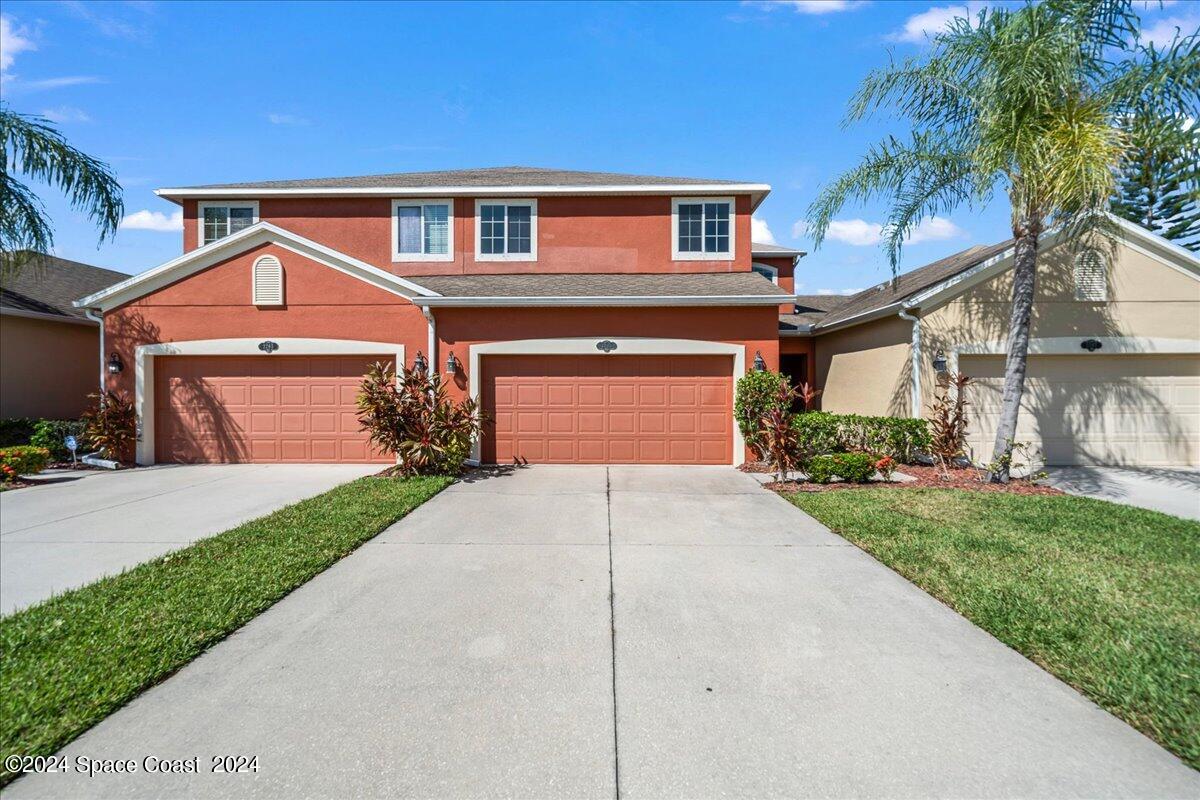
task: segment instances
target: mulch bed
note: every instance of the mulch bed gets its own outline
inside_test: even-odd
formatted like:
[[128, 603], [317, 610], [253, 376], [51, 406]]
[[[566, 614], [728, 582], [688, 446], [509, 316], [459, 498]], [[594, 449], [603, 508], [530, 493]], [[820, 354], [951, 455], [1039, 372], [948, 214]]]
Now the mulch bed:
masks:
[[[986, 473], [972, 468], [952, 469], [945, 475], [936, 467], [917, 465], [902, 465], [898, 471], [916, 479], [911, 481], [899, 481], [888, 483], [875, 482], [863, 484], [843, 483], [820, 484], [790, 481], [768, 483], [766, 488], [782, 492], [815, 492], [877, 488], [898, 489], [947, 488], [986, 492], [999, 492], [1030, 495], [1058, 495], [1064, 493], [1060, 490], [1050, 486], [1032, 482], [1026, 479], [1012, 479], [1006, 484], [993, 484], [986, 481]], [[745, 471], [770, 471], [754, 469]]]

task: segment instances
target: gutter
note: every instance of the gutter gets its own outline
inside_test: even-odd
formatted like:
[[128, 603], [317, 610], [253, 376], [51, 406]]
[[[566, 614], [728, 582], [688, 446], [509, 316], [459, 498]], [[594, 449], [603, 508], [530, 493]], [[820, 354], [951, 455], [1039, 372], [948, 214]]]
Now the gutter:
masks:
[[912, 326], [911, 347], [911, 402], [910, 417], [915, 418], [920, 418], [921, 402], [921, 382], [920, 378], [921, 366], [921, 335], [920, 317], [908, 313], [913, 307], [905, 306], [897, 313], [900, 318], [910, 322]]
[[0, 307], [0, 315], [17, 317], [88, 326], [95, 324], [92, 320], [79, 318], [74, 316], [32, 311], [7, 307]]
[[501, 296], [465, 296], [461, 297], [441, 296], [432, 297], [420, 296], [410, 298], [413, 304], [423, 307], [450, 306], [467, 307], [554, 306], [776, 306], [795, 301], [794, 295], [735, 295], [731, 296]]
[[431, 368], [435, 368], [438, 363], [437, 346], [436, 321], [431, 309], [427, 307], [421, 307], [421, 310], [427, 321], [428, 325], [427, 358]]

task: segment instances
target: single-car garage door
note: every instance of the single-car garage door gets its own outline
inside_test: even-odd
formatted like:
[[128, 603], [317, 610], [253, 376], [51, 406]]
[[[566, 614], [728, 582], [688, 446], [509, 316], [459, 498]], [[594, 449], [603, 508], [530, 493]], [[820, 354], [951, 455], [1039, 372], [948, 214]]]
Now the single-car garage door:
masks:
[[[1016, 441], [1030, 443], [1041, 450], [1048, 465], [1200, 466], [1200, 356], [1098, 355], [1090, 356], [1030, 356]], [[958, 369], [976, 380], [969, 393], [969, 441], [977, 460], [990, 460], [999, 413], [1003, 381], [1004, 358], [1000, 356], [961, 356]]]
[[386, 462], [393, 459], [372, 449], [357, 420], [355, 403], [359, 384], [372, 362], [393, 360], [384, 356], [297, 356], [235, 357], [231, 356], [159, 357], [155, 359], [155, 460], [163, 462]]
[[728, 356], [522, 356], [484, 356], [483, 361], [482, 403], [492, 422], [485, 426], [482, 454], [483, 462], [576, 463], [732, 464], [732, 358]]

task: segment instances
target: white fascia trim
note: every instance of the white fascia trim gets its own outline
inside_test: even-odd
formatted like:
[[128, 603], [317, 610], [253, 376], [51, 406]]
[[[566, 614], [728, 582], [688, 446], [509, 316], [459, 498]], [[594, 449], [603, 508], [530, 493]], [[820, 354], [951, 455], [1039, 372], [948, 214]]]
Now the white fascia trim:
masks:
[[791, 258], [795, 263], [795, 260], [806, 255], [806, 251], [792, 251], [780, 252], [755, 250], [751, 249], [751, 254], [753, 258]]
[[260, 222], [250, 227], [185, 254], [161, 265], [74, 302], [75, 307], [110, 309], [152, 292], [230, 257], [238, 252], [266, 243], [273, 243], [407, 299], [417, 296], [437, 296], [435, 292], [335, 250], [267, 222]]
[[[737, 212], [735, 200], [732, 196], [706, 197], [686, 196], [682, 197], [673, 197], [671, 201], [671, 248], [673, 261], [735, 261], [737, 252], [736, 243]], [[683, 204], [714, 203], [728, 203], [730, 208], [729, 225], [729, 250], [723, 253], [691, 252], [679, 252], [679, 206]]]
[[811, 324], [806, 325], [798, 325], [795, 330], [779, 331], [778, 335], [782, 338], [787, 337], [811, 337], [813, 328]]
[[[455, 257], [455, 218], [453, 198], [415, 198], [393, 199], [391, 206], [391, 250], [393, 263], [422, 262], [452, 262]], [[444, 205], [448, 207], [448, 233], [447, 252], [443, 254], [411, 253], [400, 253], [397, 213], [397, 207], [422, 206], [422, 242], [424, 238], [424, 230], [423, 207], [427, 205]]]
[[[498, 197], [485, 200], [476, 200], [474, 210], [475, 247], [474, 257], [477, 262], [536, 262], [538, 251], [538, 206], [536, 198], [526, 198]], [[509, 223], [507, 207], [511, 205], [530, 207], [530, 253], [497, 253], [483, 254], [481, 250], [481, 208], [483, 204], [492, 205], [502, 205], [506, 206], [504, 225], [506, 247]]]
[[0, 315], [9, 316], [78, 325], [91, 326], [97, 326], [99, 322], [89, 319], [85, 319], [66, 315], [32, 311], [7, 307], [0, 307]]
[[[1034, 338], [1029, 341], [1029, 353], [1033, 355], [1076, 355], [1095, 358], [1115, 354], [1200, 354], [1200, 340], [1151, 337], [1111, 337], [1080, 334], [1075, 336]], [[954, 348], [953, 353], [965, 355], [1007, 355], [1007, 343], [1004, 339], [960, 344]], [[1102, 344], [1100, 349], [1090, 352], [1081, 347], [1081, 343], [1087, 340], [1094, 340]]]
[[[338, 339], [247, 337], [170, 342], [139, 345], [135, 350], [135, 408], [138, 434], [136, 448], [136, 462], [142, 466], [155, 463], [155, 401], [154, 358], [161, 356], [233, 355], [267, 358], [294, 355], [394, 355], [397, 371], [405, 362], [405, 347], [401, 343]], [[267, 353], [259, 349], [259, 344], [269, 339], [280, 346], [274, 353]]]
[[161, 188], [154, 191], [157, 196], [172, 199], [215, 199], [271, 197], [374, 196], [416, 197], [434, 195], [503, 197], [517, 195], [537, 196], [542, 195], [646, 195], [727, 193], [759, 195], [763, 197], [772, 190], [768, 183], [747, 183], [743, 184], [621, 185], [580, 186], [573, 185], [487, 186], [455, 186], [395, 187], [381, 186], [377, 187], [201, 188]]
[[1196, 280], [1200, 280], [1200, 256], [1136, 224], [1109, 213], [1110, 218], [1125, 235], [1123, 242], [1136, 251], [1180, 272]]
[[554, 296], [512, 297], [496, 296], [454, 297], [444, 296], [411, 298], [415, 305], [433, 307], [449, 306], [472, 307], [545, 306], [706, 306], [778, 306], [795, 300], [795, 295], [738, 295], [734, 296]]
[[252, 225], [260, 222], [259, 209], [259, 204], [257, 200], [248, 200], [240, 202], [232, 202], [226, 200], [215, 202], [198, 202], [197, 207], [197, 243], [204, 245], [204, 210], [210, 207], [233, 208], [244, 208], [248, 207], [252, 209]]
[[[477, 402], [481, 402], [481, 357], [489, 355], [588, 355], [602, 358], [614, 355], [728, 355], [733, 357], [733, 379], [734, 383], [746, 373], [745, 345], [701, 340], [652, 338], [614, 337], [599, 336], [501, 341], [471, 345], [469, 349], [469, 393]], [[738, 465], [745, 453], [745, 444], [731, 406], [730, 410], [733, 441], [732, 466]], [[618, 347], [611, 354], [597, 350], [597, 343], [606, 340], [615, 343]], [[479, 464], [481, 456], [481, 441], [477, 439], [472, 448], [472, 462]]]

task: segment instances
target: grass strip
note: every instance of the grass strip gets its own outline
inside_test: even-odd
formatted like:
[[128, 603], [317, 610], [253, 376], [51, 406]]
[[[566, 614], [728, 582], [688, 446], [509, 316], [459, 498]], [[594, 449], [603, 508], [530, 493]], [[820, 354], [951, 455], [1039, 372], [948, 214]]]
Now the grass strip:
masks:
[[1137, 508], [1073, 496], [1028, 496], [943, 489], [921, 490], [864, 490], [790, 494], [790, 501], [1001, 640], [1193, 765], [1200, 769], [1200, 523]]
[[[0, 619], [0, 765], [8, 755], [50, 755], [151, 686], [158, 683], [445, 488], [452, 479], [435, 477], [401, 479], [368, 477], [359, 479], [130, 569]], [[0, 766], [0, 786], [16, 777]]]

